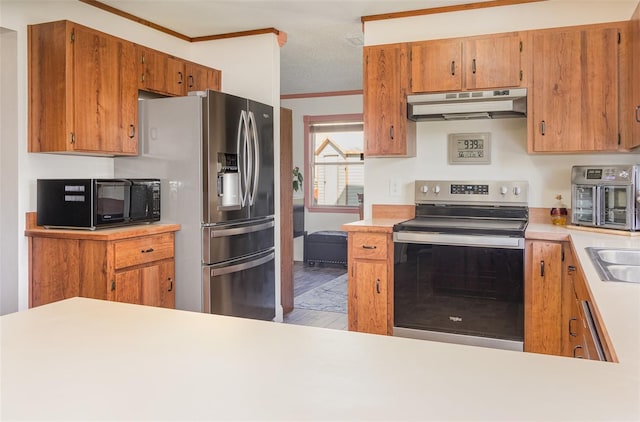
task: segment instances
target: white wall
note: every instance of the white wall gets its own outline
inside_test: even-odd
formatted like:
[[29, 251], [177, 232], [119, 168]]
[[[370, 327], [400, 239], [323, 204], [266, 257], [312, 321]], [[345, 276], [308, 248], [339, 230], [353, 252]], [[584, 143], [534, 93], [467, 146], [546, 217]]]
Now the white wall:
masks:
[[[526, 119], [517, 119], [460, 121], [454, 122], [421, 122], [417, 124], [417, 153], [415, 158], [401, 159], [387, 158], [365, 159], [365, 217], [370, 216], [370, 204], [377, 203], [410, 204], [414, 202], [413, 181], [417, 179], [492, 180], [512, 179], [527, 180], [530, 186], [530, 207], [550, 207], [555, 201], [555, 195], [562, 194], [568, 204], [570, 200], [570, 169], [572, 165], [584, 164], [633, 163], [640, 162], [640, 154], [581, 154], [527, 155]], [[595, 1], [549, 0], [534, 3], [380, 21], [366, 22], [365, 27], [365, 45], [370, 45], [474, 35], [540, 28], [625, 20], [629, 20], [638, 0]], [[492, 161], [490, 165], [447, 165], [446, 145], [448, 133], [490, 132], [492, 137]], [[401, 186], [400, 195], [390, 195], [388, 187], [392, 178], [398, 181]]]
[[17, 88], [15, 82], [17, 78], [17, 68], [16, 64], [17, 50], [17, 32], [0, 28], [0, 196], [2, 203], [0, 210], [0, 315], [18, 311], [18, 253], [17, 246], [19, 219], [16, 205], [18, 201], [18, 182], [17, 178], [18, 168], [18, 131], [16, 106], [17, 102]]
[[[0, 0], [0, 27], [15, 31], [17, 51], [9, 60], [14, 62], [17, 72], [11, 83], [17, 88], [17, 95], [8, 106], [16, 110], [16, 134], [7, 139], [16, 147], [18, 166], [8, 174], [2, 169], [2, 178], [11, 177], [16, 178], [18, 187], [17, 204], [18, 227], [14, 233], [8, 232], [2, 227], [2, 254], [13, 249], [17, 250], [19, 309], [26, 309], [28, 305], [28, 259], [27, 240], [22, 234], [24, 230], [24, 216], [26, 212], [36, 210], [36, 179], [58, 177], [113, 177], [113, 158], [27, 153], [27, 25], [65, 19], [186, 59], [201, 63], [223, 70], [223, 89], [273, 105], [276, 112], [276, 140], [279, 136], [279, 89], [280, 59], [276, 36], [271, 34], [226, 41], [214, 41], [192, 44], [75, 0], [34, 0], [10, 1]], [[238, 54], [237, 44], [254, 57], [259, 57], [260, 61], [254, 62]], [[241, 79], [246, 75], [248, 61], [253, 72], [251, 81]], [[279, 285], [279, 272], [275, 284]], [[5, 142], [5, 132], [1, 143]], [[3, 116], [5, 104], [3, 97]]]
[[[282, 99], [281, 106], [292, 110], [293, 140], [293, 167], [297, 166], [304, 171], [304, 116], [336, 115], [343, 114], [352, 114], [363, 113], [362, 94], [335, 96], [298, 98], [294, 99]], [[309, 233], [322, 230], [339, 230], [342, 224], [359, 220], [358, 214], [346, 213], [336, 213], [310, 212], [305, 208], [305, 230]], [[303, 261], [303, 238], [299, 237], [294, 240], [294, 261]], [[294, 199], [303, 198], [304, 192], [294, 192]], [[306, 183], [307, 174], [303, 174]]]

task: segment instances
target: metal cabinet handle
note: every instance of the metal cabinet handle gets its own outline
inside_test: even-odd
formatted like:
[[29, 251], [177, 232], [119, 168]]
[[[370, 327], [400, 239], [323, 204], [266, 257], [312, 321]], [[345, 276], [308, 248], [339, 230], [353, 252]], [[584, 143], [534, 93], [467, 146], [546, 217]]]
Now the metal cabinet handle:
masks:
[[635, 109], [635, 116], [636, 122], [640, 123], [640, 105], [637, 105]]
[[112, 280], [111, 285], [111, 291], [115, 291], [116, 289], [116, 285], [115, 280]]
[[377, 246], [373, 245], [362, 245], [362, 248], [365, 249], [373, 250], [377, 249]]
[[135, 127], [132, 123], [129, 127], [129, 138], [131, 138], [131, 139], [135, 137]]
[[543, 119], [540, 123], [540, 132], [544, 137], [546, 130], [546, 124], [544, 120]]
[[380, 279], [376, 279], [376, 290], [377, 294], [380, 294]]
[[154, 249], [153, 248], [149, 248], [145, 250], [141, 250], [141, 253], [150, 253], [154, 251]]
[[450, 71], [452, 76], [455, 76], [455, 61], [452, 61], [450, 67]]
[[476, 59], [473, 59], [472, 62], [472, 73], [475, 74], [476, 74]]
[[541, 262], [540, 260], [540, 276], [543, 277], [545, 276], [545, 263], [543, 259]]
[[577, 351], [582, 349], [583, 347], [580, 345], [578, 345], [574, 347], [573, 352], [573, 357], [576, 358], [583, 358], [583, 356], [577, 356], [576, 353]]
[[178, 72], [179, 78], [178, 83], [179, 85], [183, 83], [183, 74], [182, 72]]
[[191, 88], [194, 86], [194, 79], [192, 75], [189, 75], [188, 80], [189, 80], [188, 87]]
[[573, 317], [571, 317], [568, 322], [568, 326], [569, 334], [570, 336], [575, 337], [577, 336], [577, 333], [572, 331], [572, 323], [573, 321], [577, 321], [577, 318]]
[[172, 277], [168, 277], [168, 281], [170, 281], [170, 286], [168, 290], [168, 292], [171, 292], [173, 289], [173, 281]]
[[391, 140], [394, 140], [394, 125], [392, 125], [390, 126], [389, 135]]

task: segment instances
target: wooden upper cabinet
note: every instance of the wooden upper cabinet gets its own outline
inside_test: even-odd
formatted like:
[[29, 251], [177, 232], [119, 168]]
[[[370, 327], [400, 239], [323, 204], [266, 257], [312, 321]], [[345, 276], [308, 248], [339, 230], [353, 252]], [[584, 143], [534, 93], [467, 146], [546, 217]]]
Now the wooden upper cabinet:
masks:
[[185, 94], [191, 91], [197, 91], [209, 89], [219, 91], [221, 88], [221, 80], [220, 76], [221, 72], [218, 70], [194, 63], [186, 62], [185, 65], [185, 73], [186, 77], [185, 90], [186, 90]]
[[640, 4], [638, 4], [631, 20], [630, 27], [628, 32], [630, 36], [628, 47], [628, 55], [631, 60], [631, 64], [629, 73], [631, 98], [630, 103], [624, 111], [623, 117], [626, 122], [631, 125], [631, 130], [630, 135], [627, 139], [627, 148], [634, 148], [640, 146], [640, 51]]
[[138, 146], [137, 115], [137, 85], [135, 77], [135, 52], [133, 44], [66, 20], [28, 26], [29, 94], [29, 152], [54, 152], [105, 155], [136, 155]]
[[458, 91], [462, 89], [462, 42], [458, 39], [451, 40], [443, 40], [419, 42], [411, 44], [411, 91], [418, 92]]
[[571, 152], [618, 151], [619, 128], [618, 124], [619, 90], [619, 29], [615, 26], [596, 25], [596, 26], [536, 31], [532, 34], [533, 78], [530, 102], [532, 109], [529, 116], [529, 152]]
[[139, 66], [139, 89], [148, 91], [177, 96], [182, 95], [185, 91], [185, 66], [183, 61], [165, 53], [141, 46], [136, 46]]
[[220, 90], [221, 86], [221, 74], [219, 70], [184, 60], [153, 49], [142, 46], [137, 46], [137, 51], [139, 66], [138, 71], [140, 76], [138, 81], [139, 89], [172, 96], [184, 96], [189, 92], [209, 89]]
[[496, 88], [517, 87], [521, 85], [522, 77], [522, 42], [519, 33], [509, 33], [488, 36], [439, 40], [411, 43], [411, 91], [416, 93], [423, 92], [439, 92], [469, 90], [479, 90]]
[[415, 122], [407, 120], [407, 108], [406, 97], [408, 80], [407, 76], [408, 68], [407, 45], [403, 43], [375, 46], [369, 46], [364, 48], [363, 96], [365, 152], [365, 156], [389, 156], [402, 157], [415, 156], [416, 148]]

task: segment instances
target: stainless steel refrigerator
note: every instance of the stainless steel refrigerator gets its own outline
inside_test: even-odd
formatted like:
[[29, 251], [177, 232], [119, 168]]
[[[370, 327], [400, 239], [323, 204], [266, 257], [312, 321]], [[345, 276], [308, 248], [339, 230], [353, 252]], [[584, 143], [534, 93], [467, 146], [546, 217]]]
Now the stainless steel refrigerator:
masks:
[[182, 227], [176, 234], [176, 307], [180, 309], [267, 320], [275, 317], [274, 188], [273, 107], [243, 98], [214, 91], [208, 91], [184, 97], [141, 100], [139, 105], [141, 137], [140, 155], [136, 157], [120, 157], [115, 159], [115, 177], [152, 177], [161, 179], [161, 222], [179, 223]]

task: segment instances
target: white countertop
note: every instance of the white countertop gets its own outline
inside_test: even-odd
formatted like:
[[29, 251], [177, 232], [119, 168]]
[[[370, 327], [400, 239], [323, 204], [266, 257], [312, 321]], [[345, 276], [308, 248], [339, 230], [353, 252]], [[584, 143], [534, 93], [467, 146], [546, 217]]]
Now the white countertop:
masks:
[[[538, 420], [640, 420], [640, 284], [600, 282], [583, 249], [588, 246], [640, 247], [640, 239], [569, 230], [591, 290], [620, 360], [618, 364], [449, 344], [251, 320], [80, 298], [62, 301], [1, 317], [0, 419], [91, 420], [154, 420], [233, 419], [256, 420]], [[550, 228], [530, 226], [530, 230]]]

